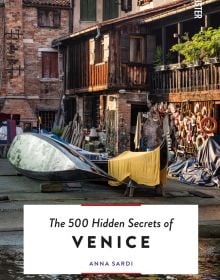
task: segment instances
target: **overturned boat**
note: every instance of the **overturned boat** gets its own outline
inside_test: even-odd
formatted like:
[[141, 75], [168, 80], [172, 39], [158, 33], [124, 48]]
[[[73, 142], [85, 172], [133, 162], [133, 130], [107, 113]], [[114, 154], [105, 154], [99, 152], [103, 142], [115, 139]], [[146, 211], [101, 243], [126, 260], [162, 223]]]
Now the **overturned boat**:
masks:
[[106, 155], [106, 154], [91, 152], [84, 150], [75, 145], [71, 144], [58, 136], [51, 133], [44, 133], [43, 135], [47, 137], [66, 147], [67, 150], [72, 150], [73, 152], [75, 151], [81, 155], [82, 155], [91, 162], [103, 170], [107, 173], [108, 173], [108, 162], [111, 157], [107, 156]]
[[19, 173], [32, 178], [49, 181], [60, 181], [64, 182], [92, 180], [112, 180], [113, 178], [81, 154], [64, 143], [56, 141], [42, 134], [25, 133], [15, 137], [11, 145], [7, 156], [9, 161]]

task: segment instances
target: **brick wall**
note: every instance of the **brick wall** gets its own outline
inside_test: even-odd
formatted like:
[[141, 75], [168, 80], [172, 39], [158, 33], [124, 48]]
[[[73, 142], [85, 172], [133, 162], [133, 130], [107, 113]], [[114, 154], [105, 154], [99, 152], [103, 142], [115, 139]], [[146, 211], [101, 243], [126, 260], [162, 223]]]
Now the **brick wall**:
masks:
[[0, 5], [0, 97], [4, 95], [5, 95], [5, 70], [4, 72], [5, 64], [4, 66], [5, 60], [4, 43], [4, 7], [1, 7]]
[[24, 72], [22, 71], [24, 67], [23, 42], [23, 17], [22, 4], [22, 0], [6, 0], [5, 3], [5, 47], [6, 69], [6, 90], [8, 95], [24, 95]]
[[124, 121], [124, 124], [127, 128], [128, 133], [130, 133], [130, 126], [131, 110], [131, 104], [127, 103], [127, 97], [125, 96], [120, 96], [119, 100], [118, 109], [119, 120], [118, 120], [119, 122], [121, 117], [122, 117]]
[[33, 126], [36, 126], [37, 124], [36, 117], [30, 105], [28, 100], [22, 99], [6, 99], [4, 105], [4, 107], [2, 111], [7, 114], [19, 114], [21, 122], [25, 123], [26, 122], [31, 122]]
[[[20, 114], [21, 120], [25, 122], [31, 121], [33, 125], [36, 125], [37, 117], [37, 110], [58, 110], [61, 88], [61, 83], [58, 78], [54, 79], [42, 79], [42, 51], [57, 51], [51, 49], [51, 41], [59, 37], [68, 34], [69, 26], [69, 11], [65, 9], [61, 10], [61, 28], [54, 28], [38, 27], [37, 11], [37, 7], [23, 6], [22, 0], [5, 0], [5, 15], [3, 8], [0, 7], [0, 20], [5, 16], [5, 29], [7, 33], [5, 37], [5, 48], [6, 52], [4, 56], [6, 61], [5, 69], [6, 77], [6, 85], [5, 89], [6, 97], [4, 106], [0, 112], [9, 113]], [[3, 60], [1, 56], [1, 48], [0, 50], [0, 68]], [[0, 26], [0, 46], [1, 44], [1, 38], [2, 26]], [[3, 96], [3, 88], [0, 87], [0, 95]]]
[[69, 12], [66, 10], [61, 11], [61, 29], [49, 28], [39, 28], [37, 24], [37, 8], [33, 7], [25, 7], [24, 12], [24, 43], [25, 65], [25, 93], [29, 95], [35, 95], [43, 97], [43, 98], [58, 97], [59, 85], [59, 80], [41, 79], [42, 75], [42, 54], [41, 50], [44, 48], [51, 48], [51, 44], [52, 40], [68, 33], [69, 20], [68, 19]]
[[119, 96], [118, 105], [118, 152], [120, 153], [126, 150], [129, 150], [130, 148], [130, 133], [131, 113], [131, 104], [127, 103], [127, 99], [126, 95], [121, 95]]

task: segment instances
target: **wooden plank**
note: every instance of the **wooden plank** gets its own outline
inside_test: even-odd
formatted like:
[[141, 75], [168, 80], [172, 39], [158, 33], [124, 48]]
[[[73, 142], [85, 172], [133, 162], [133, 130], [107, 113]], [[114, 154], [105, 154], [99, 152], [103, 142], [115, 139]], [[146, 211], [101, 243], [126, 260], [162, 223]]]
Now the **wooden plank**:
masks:
[[60, 183], [41, 183], [40, 186], [40, 191], [44, 193], [58, 192], [62, 192], [64, 189], [64, 184]]

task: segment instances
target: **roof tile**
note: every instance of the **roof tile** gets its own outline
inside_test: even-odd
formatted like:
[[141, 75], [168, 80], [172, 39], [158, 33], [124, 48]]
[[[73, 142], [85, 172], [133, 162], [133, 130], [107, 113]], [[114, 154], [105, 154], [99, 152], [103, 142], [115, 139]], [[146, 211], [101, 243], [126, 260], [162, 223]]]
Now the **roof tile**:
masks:
[[70, 0], [23, 0], [24, 5], [25, 4], [34, 5], [40, 5], [55, 6], [66, 7], [70, 7]]

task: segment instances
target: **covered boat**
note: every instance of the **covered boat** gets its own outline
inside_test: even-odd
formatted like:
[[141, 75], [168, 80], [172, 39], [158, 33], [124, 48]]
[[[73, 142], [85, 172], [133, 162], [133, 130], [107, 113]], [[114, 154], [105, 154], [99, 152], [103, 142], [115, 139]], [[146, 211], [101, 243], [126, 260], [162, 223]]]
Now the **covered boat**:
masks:
[[77, 152], [81, 155], [82, 155], [97, 166], [103, 170], [108, 173], [108, 160], [111, 158], [108, 156], [105, 155], [107, 154], [103, 154], [92, 152], [87, 151], [82, 149], [77, 146], [73, 145], [61, 138], [56, 135], [47, 132], [47, 133], [42, 134], [47, 137], [48, 137], [53, 140], [60, 144], [65, 146], [68, 150], [72, 150]]
[[64, 181], [68, 182], [71, 181], [98, 180], [102, 179], [105, 180], [114, 179], [81, 154], [64, 143], [56, 141], [42, 134], [25, 133], [20, 135], [16, 136], [8, 152], [7, 156], [9, 161], [15, 168], [20, 173], [33, 178], [50, 181]]

